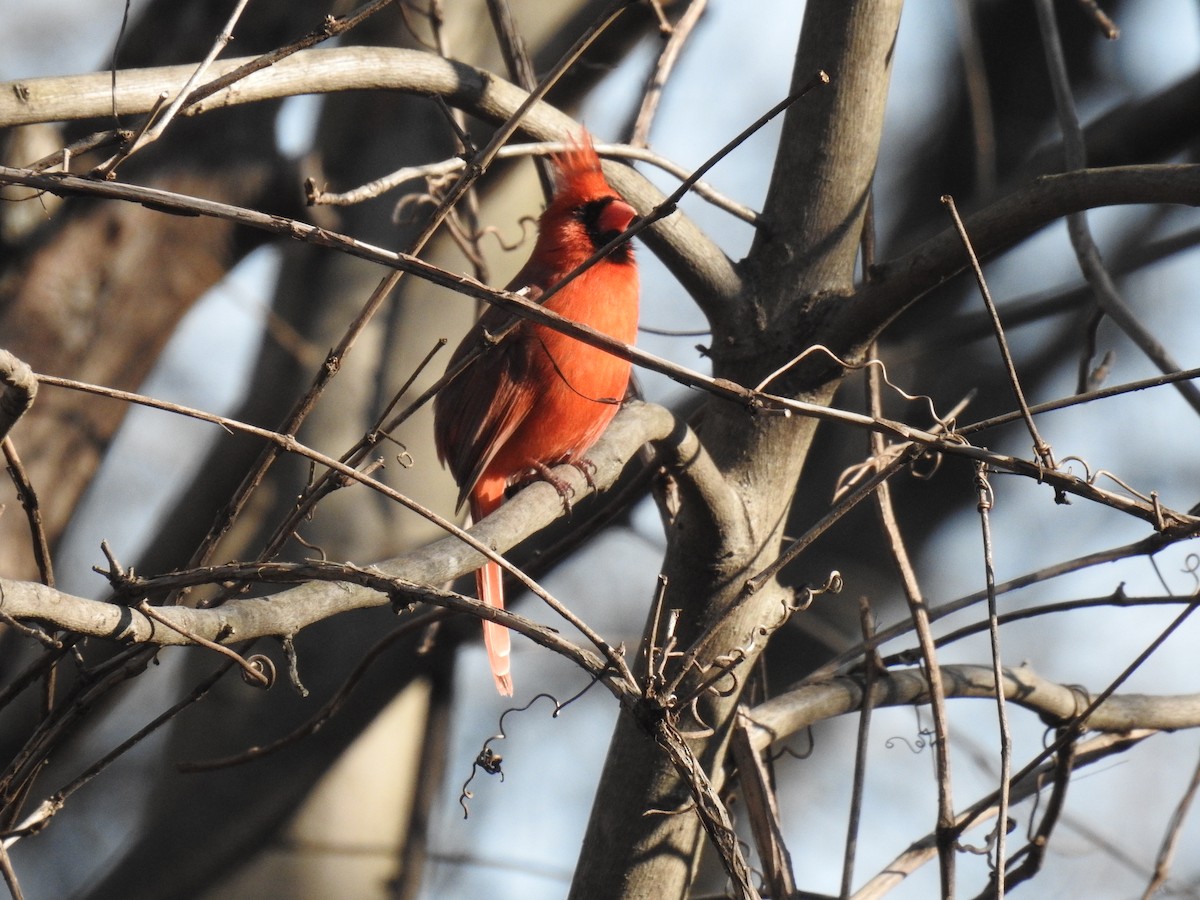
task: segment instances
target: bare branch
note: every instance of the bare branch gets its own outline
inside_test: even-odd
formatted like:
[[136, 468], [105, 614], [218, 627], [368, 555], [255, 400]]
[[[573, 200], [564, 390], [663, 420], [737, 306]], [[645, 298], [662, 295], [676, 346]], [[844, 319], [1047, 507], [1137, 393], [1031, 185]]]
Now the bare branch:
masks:
[[1042, 438], [1029, 410], [1001, 321], [978, 259], [954, 201], [950, 195], [943, 195], [941, 199], [948, 209], [971, 264], [985, 306], [992, 320], [994, 332], [1010, 383], [1027, 428], [1033, 440], [1034, 451], [1043, 464], [1049, 468], [1055, 468], [1054, 457], [1049, 444]]
[[[579, 340], [665, 374], [682, 383], [700, 387], [759, 411], [779, 410], [786, 415], [796, 413], [860, 426], [921, 444], [945, 453], [988, 463], [990, 468], [1020, 474], [1048, 484], [1057, 492], [1071, 493], [1144, 519], [1166, 535], [1190, 535], [1200, 528], [1200, 518], [1175, 512], [1143, 496], [1130, 497], [1097, 487], [1092, 481], [1016, 458], [967, 445], [955, 435], [948, 439], [898, 423], [748, 389], [726, 379], [710, 377], [673, 364], [558, 315], [520, 295], [488, 289], [466, 276], [455, 275], [410, 255], [387, 250], [295, 220], [155, 189], [92, 181], [68, 175], [40, 173], [0, 166], [0, 182], [23, 184], [60, 193], [81, 193], [145, 203], [169, 211], [215, 216], [341, 251], [422, 276], [435, 284], [493, 303], [527, 319], [547, 324]], [[1196, 166], [1138, 167], [1136, 184], [1162, 170], [1169, 170], [1171, 176], [1199, 172]], [[1190, 187], [1200, 195], [1200, 178]]]
[[[419, 94], [436, 94], [471, 113], [495, 121], [505, 121], [515, 114], [530, 95], [495, 75], [427, 52], [387, 48], [352, 47], [308, 50], [293, 54], [190, 107], [184, 114], [198, 115], [229, 106], [302, 94], [317, 94], [353, 90], [393, 90]], [[190, 65], [122, 71], [115, 96], [106, 74], [30, 79], [0, 84], [0, 126], [109, 115], [115, 100], [117, 114], [145, 113], [152, 108], [164, 84], [179, 84], [194, 70]], [[741, 279], [724, 253], [685, 217], [677, 215], [657, 224], [646, 240], [703, 306], [730, 301], [740, 293]], [[577, 122], [545, 103], [535, 104], [523, 113], [519, 128], [537, 140], [566, 140], [578, 134]], [[650, 182], [628, 167], [606, 166], [605, 173], [611, 185], [640, 210], [652, 209], [664, 198]], [[210, 71], [222, 75], [258, 58], [243, 58], [215, 62]]]
[[1166, 882], [1168, 873], [1179, 844], [1188, 813], [1200, 787], [1200, 763], [1193, 770], [1192, 778], [1176, 806], [1165, 833], [1155, 865], [1154, 873], [1143, 894], [1143, 900], [1150, 900]]
[[744, 728], [739, 724], [744, 708], [738, 712], [738, 724], [733, 728], [731, 740], [731, 753], [738, 770], [738, 780], [767, 884], [773, 897], [791, 897], [797, 889], [791, 857], [783, 838], [778, 799], [763, 752], [752, 749]]
[[[859, 710], [862, 704], [863, 680], [860, 676], [843, 676], [789, 690], [749, 710], [746, 722], [753, 746], [759, 750], [794, 735], [820, 721]], [[1167, 730], [1200, 727], [1200, 693], [1177, 695], [1118, 694], [1109, 697], [1088, 717], [1086, 728], [1097, 731], [1122, 732], [1140, 728]], [[1028, 709], [1053, 722], [1068, 722], [1088, 706], [1091, 695], [1078, 687], [1047, 681], [1028, 666], [1004, 669], [1003, 693], [1008, 702]], [[891, 671], [887, 678], [877, 679], [873, 689], [873, 703], [878, 707], [928, 703], [929, 682], [918, 669]], [[990, 665], [942, 665], [946, 698], [977, 698], [995, 701], [996, 686]]]
[[[192, 643], [189, 633], [220, 644], [271, 635], [293, 635], [314, 622], [353, 609], [386, 605], [395, 594], [493, 618], [532, 635], [547, 632], [543, 627], [507, 613], [483, 612], [477, 601], [422, 586], [440, 584], [477, 569], [487, 553], [496, 557], [563, 514], [560, 496], [546, 483], [534, 483], [511, 499], [498, 512], [470, 529], [470, 547], [454, 534], [396, 559], [383, 561], [362, 572], [347, 570], [342, 574], [354, 584], [329, 584], [333, 570], [316, 565], [307, 572], [325, 580], [293, 588], [268, 598], [236, 599], [212, 610], [165, 606], [155, 611], [170, 621], [170, 628], [159, 628], [135, 608], [72, 596], [37, 584], [0, 579], [0, 610], [15, 619], [44, 621], [77, 633], [135, 642], [182, 645]], [[626, 461], [647, 441], [663, 441], [669, 446], [694, 446], [688, 430], [679, 435], [676, 420], [664, 408], [632, 402], [622, 411], [589, 455], [596, 468], [591, 477], [599, 490], [614, 483]], [[247, 564], [245, 568], [200, 570], [187, 578], [145, 583], [173, 588], [188, 583], [228, 580], [297, 581], [305, 572]], [[589, 488], [583, 474], [569, 465], [554, 470], [582, 496]], [[691, 480], [699, 469], [684, 467], [679, 477]]]
[[[884, 480], [879, 483], [875, 498], [887, 548], [898, 574], [921, 650], [923, 668], [930, 687], [929, 698], [934, 725], [934, 746], [937, 795], [937, 841], [942, 897], [953, 897], [955, 881], [955, 840], [951, 830], [954, 823], [950, 737], [944, 682], [930, 625], [928, 603], [922, 591], [896, 517], [889, 482]], [[868, 369], [869, 402], [872, 414], [878, 416], [881, 410], [880, 372], [875, 366]], [[871, 440], [873, 455], [881, 459], [885, 449], [882, 435], [873, 432]]]
[[676, 24], [672, 27], [653, 71], [646, 84], [641, 105], [636, 117], [629, 143], [636, 147], [647, 147], [649, 142], [649, 133], [666, 84], [685, 44], [705, 11], [707, 0], [691, 0]]
[[0, 349], [0, 438], [5, 438], [16, 423], [33, 404], [38, 390], [37, 380], [29, 366], [7, 351]]
[[[931, 834], [915, 842], [858, 891], [851, 900], [879, 900], [934, 855], [935, 836]], [[1131, 733], [1104, 735], [1080, 745], [1072, 759], [1073, 768], [1077, 769], [1128, 750], [1157, 733], [1149, 730], [1140, 730]], [[1042, 789], [1045, 778], [1053, 773], [1054, 765], [1046, 764], [1018, 781], [1013, 787], [1013, 800], [1018, 801], [1034, 795]], [[963, 821], [969, 814], [976, 821], [996, 815], [997, 810], [994, 806], [988, 808], [982, 817], [971, 812], [959, 817]]]
[[[995, 571], [990, 514], [995, 498], [985, 467], [978, 465], [975, 478], [978, 500], [977, 507], [981, 522], [985, 584], [988, 600], [988, 622], [993, 675], [997, 685], [1003, 678], [1001, 647], [995, 588]], [[1006, 846], [1010, 792], [1012, 741], [1003, 691], [996, 691], [1000, 753], [999, 792], [995, 847], [996, 853], [993, 878], [997, 900], [1004, 897], [1007, 860]]]
[[[1116, 205], [1161, 203], [1200, 206], [1200, 177], [1196, 166], [1156, 165], [1088, 169], [1057, 175], [1042, 176], [978, 212], [966, 217], [965, 226], [981, 259], [1006, 249], [1062, 217], [1081, 210]], [[969, 262], [959, 246], [956, 230], [951, 227], [907, 253], [875, 267], [873, 280], [859, 289], [852, 300], [840, 309], [842, 322], [835, 330], [849, 347], [869, 342], [869, 338], [931, 289], [964, 270]], [[864, 326], [869, 326], [868, 340], [863, 339]]]
[[[404, 167], [352, 190], [339, 193], [325, 191], [310, 182], [306, 185], [308, 203], [314, 205], [346, 206], [367, 201], [415, 179], [439, 179], [458, 173], [466, 167], [467, 162], [459, 157], [434, 163]], [[682, 180], [691, 174], [687, 169], [647, 149], [622, 144], [594, 143], [594, 150], [603, 158], [634, 160], [651, 164]], [[722, 194], [705, 181], [696, 181], [691, 188], [692, 192], [713, 205], [750, 224], [758, 224], [762, 218], [758, 212]], [[497, 152], [497, 158], [502, 159], [563, 152], [573, 145], [560, 141], [544, 141], [535, 143], [507, 144]]]
[[188, 97], [220, 53], [233, 38], [233, 30], [250, 0], [239, 0], [223, 29], [214, 42], [209, 52], [193, 72], [174, 99], [160, 115], [156, 115], [157, 110], [151, 112], [134, 141], [121, 147], [116, 154], [97, 168], [96, 173], [102, 177], [112, 177], [121, 163], [146, 146], [160, 139], [170, 123], [180, 111]]
[[[1121, 297], [1092, 236], [1086, 211], [1078, 211], [1067, 216], [1068, 233], [1081, 270], [1092, 291], [1097, 307], [1116, 323], [1137, 346], [1164, 372], [1178, 371], [1181, 367], [1163, 346], [1135, 315]], [[1086, 167], [1086, 153], [1083, 135], [1070, 88], [1065, 61], [1057, 26], [1055, 9], [1049, 0], [1038, 0], [1035, 5], [1063, 140], [1065, 162], [1068, 170], [1080, 170]], [[1175, 386], [1192, 408], [1200, 413], [1200, 390], [1188, 382], [1180, 382]], [[1110, 22], [1093, 3], [1094, 11], [1111, 26]], [[1086, 359], [1082, 371], [1089, 369]]]

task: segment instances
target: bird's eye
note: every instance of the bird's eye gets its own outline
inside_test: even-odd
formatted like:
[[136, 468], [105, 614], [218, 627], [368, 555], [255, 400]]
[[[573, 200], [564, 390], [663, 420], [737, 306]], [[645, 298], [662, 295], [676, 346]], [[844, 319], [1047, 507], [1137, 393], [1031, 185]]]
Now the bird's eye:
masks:
[[575, 218], [590, 229], [597, 224], [603, 212], [616, 198], [609, 196], [585, 202], [574, 208], [573, 213]]
[[575, 209], [574, 213], [576, 218], [584, 227], [594, 246], [598, 248], [608, 243], [626, 229], [636, 216], [636, 211], [626, 202], [615, 196], [606, 196], [582, 204]]

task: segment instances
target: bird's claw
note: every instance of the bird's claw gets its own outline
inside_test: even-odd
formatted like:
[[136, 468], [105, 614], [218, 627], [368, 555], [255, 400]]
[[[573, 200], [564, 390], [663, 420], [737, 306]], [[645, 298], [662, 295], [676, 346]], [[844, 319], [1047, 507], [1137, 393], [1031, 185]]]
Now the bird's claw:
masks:
[[534, 462], [532, 466], [539, 476], [553, 487], [559, 494], [566, 514], [570, 515], [572, 508], [571, 500], [575, 492], [573, 487], [566, 481], [553, 473], [552, 469], [544, 463]]
[[589, 459], [585, 458], [581, 458], [576, 460], [572, 460], [567, 463], [577, 469], [583, 476], [590, 489], [594, 492], [598, 492], [597, 484], [594, 479], [594, 475], [596, 471], [596, 465]]

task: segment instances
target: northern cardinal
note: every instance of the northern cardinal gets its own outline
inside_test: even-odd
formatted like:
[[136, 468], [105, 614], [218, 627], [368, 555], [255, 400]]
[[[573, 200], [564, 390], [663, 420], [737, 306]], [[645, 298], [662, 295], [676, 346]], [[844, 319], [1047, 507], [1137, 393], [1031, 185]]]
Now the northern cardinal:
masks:
[[[443, 388], [434, 401], [436, 447], [440, 461], [447, 465], [461, 490], [458, 506], [469, 500], [472, 519], [477, 522], [501, 506], [507, 486], [528, 472], [567, 462], [586, 464], [584, 456], [614, 417], [629, 384], [630, 363], [544, 326], [522, 319], [496, 345], [487, 349], [458, 377]], [[628, 227], [637, 212], [608, 185], [587, 132], [576, 146], [553, 158], [556, 174], [555, 194], [539, 220], [537, 241], [528, 261], [508, 286], [509, 291], [526, 290], [534, 300]], [[631, 246], [626, 242], [548, 299], [545, 307], [629, 344], [635, 341], [638, 315], [638, 277]], [[512, 696], [509, 631], [501, 625], [484, 621], [484, 637], [493, 676], [500, 695]], [[510, 322], [511, 314], [491, 305], [455, 351], [449, 369], [482, 343], [482, 329], [494, 334]], [[490, 606], [503, 609], [502, 570], [490, 560], [475, 574], [479, 599]]]

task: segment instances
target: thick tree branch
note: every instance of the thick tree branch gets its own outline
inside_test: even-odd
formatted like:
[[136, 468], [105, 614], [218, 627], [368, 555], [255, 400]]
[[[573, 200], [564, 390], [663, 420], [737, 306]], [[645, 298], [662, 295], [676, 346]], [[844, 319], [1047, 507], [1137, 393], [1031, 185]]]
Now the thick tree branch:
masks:
[[5, 438], [11, 429], [26, 411], [33, 405], [38, 389], [38, 383], [30, 367], [8, 351], [0, 349], [0, 439]]
[[[381, 592], [390, 580], [396, 594], [408, 582], [403, 600], [424, 600], [494, 618], [532, 635], [522, 617], [485, 611], [472, 600], [421, 586], [448, 582], [479, 567], [485, 557], [452, 535], [407, 554], [369, 567], [355, 583], [330, 583], [327, 579], [304, 584], [266, 598], [236, 599], [214, 609], [163, 607], [159, 613], [185, 631], [213, 641], [230, 642], [272, 635], [292, 635], [317, 621], [349, 610], [386, 605], [394, 599]], [[177, 645], [193, 643], [186, 635], [157, 626], [133, 607], [73, 596], [32, 583], [0, 579], [0, 611], [13, 618], [35, 620], [78, 633], [127, 641]], [[634, 402], [626, 406], [588, 456], [596, 466], [591, 478], [600, 491], [612, 485], [625, 465], [646, 442], [662, 442], [666, 459], [677, 460], [677, 477], [696, 485], [695, 490], [707, 496], [720, 489], [709, 483], [716, 476], [697, 446], [694, 435], [662, 407]], [[502, 553], [564, 514], [560, 495], [552, 486], [541, 482], [530, 485], [494, 514], [468, 531], [480, 542]], [[582, 497], [589, 489], [583, 473], [566, 465], [555, 471]], [[296, 581], [295, 571], [263, 568], [260, 578], [266, 581]], [[215, 579], [200, 571], [200, 582], [238, 577], [254, 581], [254, 570], [220, 571]]]
[[[751, 709], [744, 719], [753, 748], [760, 751], [792, 736], [815, 723], [861, 709], [865, 682], [861, 677], [841, 676], [821, 683], [805, 685], [783, 693]], [[1084, 727], [1094, 731], [1124, 732], [1139, 728], [1162, 730], [1200, 727], [1200, 693], [1162, 696], [1127, 694], [1111, 696], [1094, 711]], [[1092, 696], [1082, 688], [1047, 681], [1027, 666], [1005, 669], [1004, 694], [1006, 700], [1036, 713], [1051, 722], [1067, 723], [1087, 707]], [[871, 701], [874, 707], [926, 704], [929, 699], [929, 683], [919, 669], [889, 671], [887, 677], [874, 679]], [[945, 697], [995, 700], [996, 690], [991, 666], [947, 665], [942, 667]]]
[[[1141, 518], [1166, 535], [1194, 534], [1200, 527], [1200, 518], [1163, 508], [1153, 497], [1131, 497], [1100, 488], [1088, 479], [975, 446], [897, 422], [830, 408], [823, 403], [803, 401], [753, 390], [729, 380], [686, 369], [562, 317], [520, 295], [494, 290], [466, 276], [454, 274], [410, 255], [380, 248], [347, 236], [291, 219], [157, 189], [0, 166], [0, 183], [22, 184], [58, 193], [106, 197], [145, 204], [169, 212], [214, 216], [333, 249], [417, 275], [435, 284], [502, 307], [518, 315], [548, 325], [593, 346], [599, 347], [687, 385], [698, 387], [754, 411], [778, 410], [801, 417], [836, 421], [878, 431], [949, 454], [987, 463], [991, 468], [1028, 476], [1054, 487]], [[1117, 175], [1119, 191], [1104, 194], [1114, 202], [1156, 202], [1166, 189], [1191, 202], [1200, 203], [1200, 165], [1139, 167], [1047, 177], [1037, 183], [1055, 185], [1050, 200], [1061, 201], [1062, 180], [1081, 174]], [[1023, 205], [1045, 208], [1048, 199], [1042, 195], [1027, 203], [1009, 203], [1008, 214], [1020, 220], [1020, 228], [1007, 221], [996, 221], [995, 207], [980, 215], [989, 232], [1031, 234], [1050, 220], [1020, 215]], [[938, 265], [962, 268], [969, 264], [954, 229], [948, 230]], [[851, 319], [841, 318], [850, 325], [843, 333], [852, 343], [862, 331]], [[870, 285], [858, 296], [869, 304], [879, 299]], [[1072, 180], [1065, 184], [1071, 197], [1077, 195], [1080, 185]], [[931, 268], [931, 261], [920, 257], [912, 262]], [[835, 336], [840, 325], [831, 324]], [[836, 336], [829, 344], [839, 345]]]
[[[981, 259], [1010, 247], [1070, 213], [1106, 206], [1137, 204], [1165, 204], [1200, 205], [1200, 165], [1146, 165], [1081, 170], [1057, 175], [1043, 176], [965, 219], [965, 226]], [[851, 301], [841, 307], [832, 330], [835, 349], [865, 346], [891, 321], [930, 290], [967, 268], [969, 262], [954, 228], [948, 228], [906, 254], [875, 267], [872, 280], [859, 289]]]
[[[713, 373], [731, 383], [754, 385], [810, 344], [826, 298], [849, 292], [866, 193], [873, 175], [901, 3], [890, 0], [873, 0], [852, 4], [828, 0], [807, 3], [790, 93], [798, 92], [818, 70], [829, 73], [831, 83], [787, 113], [766, 206], [766, 230], [760, 230], [742, 267], [747, 285], [737, 304], [711, 317]], [[684, 653], [667, 674], [672, 683], [685, 665], [677, 692], [680, 704], [696, 698], [688, 711], [692, 750], [719, 791], [724, 781], [727, 743], [739, 699], [764, 643], [761, 630], [788, 611], [792, 593], [773, 580], [751, 595], [744, 590], [745, 580], [768, 565], [778, 552], [797, 483], [815, 431], [812, 418], [774, 415], [747, 417], [744, 409], [712, 401], [706, 403], [699, 435], [721, 471], [742, 497], [748, 515], [743, 539], [697, 527], [685, 515], [670, 524], [664, 574], [667, 580], [664, 608], [681, 610], [675, 637], [687, 648], [703, 635], [702, 653]], [[694, 816], [646, 816], [647, 809], [677, 810], [688, 802], [687, 787], [632, 715], [622, 715], [611, 745], [592, 814], [570, 896], [574, 898], [685, 897], [695, 873], [703, 837]], [[777, 391], [792, 397], [802, 396], [814, 410], [829, 406], [835, 385], [790, 378]]]
[[[1151, 498], [1132, 498], [1101, 488], [1075, 476], [895, 422], [745, 388], [724, 378], [715, 378], [678, 366], [565, 319], [518, 295], [490, 289], [466, 276], [452, 274], [417, 257], [381, 248], [299, 221], [167, 191], [0, 166], [0, 181], [60, 193], [121, 199], [187, 215], [215, 216], [341, 251], [426, 278], [433, 283], [503, 307], [658, 372], [751, 409], [779, 409], [794, 414], [869, 428], [1008, 471], [1046, 481], [1056, 488], [1133, 515], [1167, 534], [1193, 534], [1200, 520], [1166, 509]], [[1079, 172], [1039, 179], [1031, 187], [972, 217], [966, 228], [977, 222], [985, 238], [976, 245], [994, 251], [1020, 236], [1031, 234], [1063, 213], [1063, 204], [1178, 202], [1200, 204], [1200, 166], [1149, 166]], [[954, 228], [921, 246], [934, 248], [927, 257], [919, 248], [907, 258], [907, 275], [895, 276], [903, 282], [920, 270], [939, 279], [967, 267], [968, 261]], [[857, 302], [841, 305], [841, 311], [862, 304], [866, 311], [880, 312], [887, 297], [901, 304], [883, 316], [888, 320], [909, 304], [900, 295], [876, 292], [874, 281], [859, 294]], [[839, 331], [851, 345], [863, 334], [857, 321], [843, 316], [831, 325], [834, 346], [840, 346]]]
[[[186, 108], [181, 115], [199, 115], [230, 106], [302, 94], [317, 94], [353, 90], [386, 90], [439, 95], [447, 102], [488, 120], [504, 121], [519, 108], [529, 94], [493, 74], [425, 52], [393, 48], [351, 47], [302, 51], [250, 75], [226, 89]], [[115, 106], [118, 114], [148, 113], [163, 90], [184, 84], [196, 67], [186, 65], [119, 71], [114, 93], [110, 73], [20, 80], [0, 85], [0, 126], [108, 116]], [[727, 256], [686, 217], [677, 214], [655, 224], [644, 238], [701, 306], [710, 314], [740, 294], [741, 280]], [[573, 119], [546, 103], [537, 103], [526, 113], [520, 128], [537, 140], [566, 140], [577, 136], [579, 126]], [[633, 169], [607, 162], [604, 173], [614, 187], [643, 213], [661, 203], [664, 195]], [[222, 76], [255, 58], [242, 58], [215, 62], [209, 73]]]

